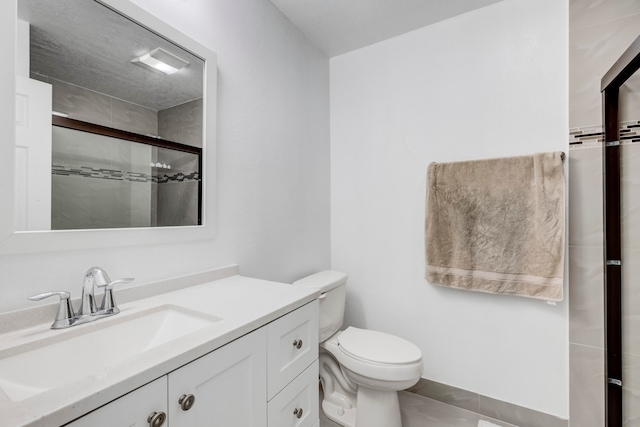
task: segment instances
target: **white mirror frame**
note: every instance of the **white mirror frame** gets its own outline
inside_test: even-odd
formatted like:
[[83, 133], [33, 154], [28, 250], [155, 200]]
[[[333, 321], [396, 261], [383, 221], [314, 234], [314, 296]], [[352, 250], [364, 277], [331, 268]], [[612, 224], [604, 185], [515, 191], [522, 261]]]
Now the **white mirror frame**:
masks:
[[199, 56], [205, 60], [203, 114], [204, 132], [203, 157], [203, 225], [195, 226], [117, 229], [34, 231], [15, 231], [14, 226], [14, 181], [15, 113], [15, 93], [16, 89], [15, 60], [17, 49], [17, 0], [0, 2], [0, 50], [3, 54], [3, 66], [0, 70], [0, 171], [0, 254], [10, 254], [96, 248], [160, 244], [183, 241], [212, 239], [214, 235], [215, 190], [216, 186], [215, 176], [217, 80], [217, 57], [214, 52], [127, 0], [99, 0], [104, 4]]

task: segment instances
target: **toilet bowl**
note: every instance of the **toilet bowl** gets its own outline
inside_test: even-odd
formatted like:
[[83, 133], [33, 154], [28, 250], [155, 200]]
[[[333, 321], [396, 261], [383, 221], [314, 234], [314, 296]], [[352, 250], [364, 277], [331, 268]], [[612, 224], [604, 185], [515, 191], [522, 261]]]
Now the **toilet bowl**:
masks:
[[410, 342], [391, 334], [352, 327], [347, 327], [344, 331], [339, 330], [343, 323], [344, 306], [346, 294], [346, 274], [334, 271], [324, 271], [294, 282], [294, 285], [313, 287], [321, 290], [320, 303], [320, 376], [323, 392], [322, 410], [328, 418], [340, 425], [347, 427], [402, 427], [397, 392], [413, 386], [421, 377], [423, 370], [422, 355], [420, 349]]

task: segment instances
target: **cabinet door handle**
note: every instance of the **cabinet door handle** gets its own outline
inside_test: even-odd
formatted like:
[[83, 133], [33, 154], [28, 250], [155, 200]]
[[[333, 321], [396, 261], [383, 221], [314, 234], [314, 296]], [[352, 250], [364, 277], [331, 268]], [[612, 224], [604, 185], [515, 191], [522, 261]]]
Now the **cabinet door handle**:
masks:
[[300, 339], [301, 340], [294, 340], [293, 345], [296, 349], [300, 349], [302, 347], [303, 343], [304, 342]]
[[293, 412], [293, 413], [299, 420], [302, 416], [303, 414], [303, 409], [301, 408], [295, 408]]
[[151, 427], [158, 427], [162, 426], [166, 418], [166, 414], [163, 412], [153, 412], [149, 415], [147, 420], [150, 426]]
[[179, 403], [182, 410], [187, 411], [192, 408], [193, 405], [195, 401], [195, 396], [192, 394], [184, 394], [179, 398], [178, 403]]

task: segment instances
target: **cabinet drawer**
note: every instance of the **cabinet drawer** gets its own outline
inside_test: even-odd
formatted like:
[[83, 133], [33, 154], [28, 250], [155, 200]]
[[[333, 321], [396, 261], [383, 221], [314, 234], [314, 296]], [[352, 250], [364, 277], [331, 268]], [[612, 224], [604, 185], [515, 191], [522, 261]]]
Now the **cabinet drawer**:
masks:
[[[149, 427], [148, 417], [153, 413], [163, 413], [168, 416], [167, 401], [167, 377], [164, 376], [106, 405], [101, 407], [94, 411], [71, 423], [66, 425], [66, 427]], [[163, 425], [167, 425], [166, 421]]]
[[[317, 360], [271, 400], [268, 405], [268, 427], [313, 427], [319, 419], [319, 388], [318, 371], [319, 363]], [[298, 419], [299, 411], [303, 414]]]
[[272, 399], [275, 395], [318, 358], [318, 299], [276, 320], [267, 326], [268, 344], [267, 353], [268, 393], [268, 400]]

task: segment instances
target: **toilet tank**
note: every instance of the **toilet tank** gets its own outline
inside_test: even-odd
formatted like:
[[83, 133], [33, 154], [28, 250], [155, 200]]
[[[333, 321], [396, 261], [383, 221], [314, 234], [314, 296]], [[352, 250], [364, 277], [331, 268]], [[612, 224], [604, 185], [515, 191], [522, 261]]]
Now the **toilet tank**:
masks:
[[321, 294], [319, 298], [319, 341], [323, 342], [339, 330], [343, 324], [346, 295], [346, 288], [347, 274], [338, 271], [326, 270], [317, 273], [294, 282], [292, 285], [310, 287], [320, 290]]

